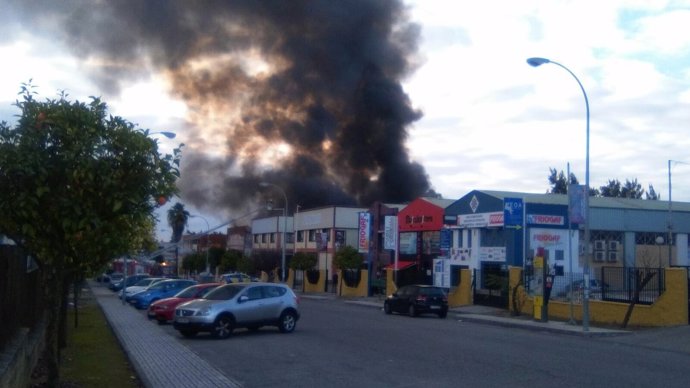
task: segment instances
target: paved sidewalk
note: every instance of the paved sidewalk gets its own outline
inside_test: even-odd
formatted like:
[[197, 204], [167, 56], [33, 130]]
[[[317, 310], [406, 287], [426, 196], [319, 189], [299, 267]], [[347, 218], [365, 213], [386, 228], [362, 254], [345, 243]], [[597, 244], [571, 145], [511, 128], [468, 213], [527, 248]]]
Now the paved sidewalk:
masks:
[[128, 305], [123, 305], [120, 299], [113, 292], [93, 281], [88, 281], [92, 293], [104, 312], [110, 325], [128, 356], [138, 375], [147, 388], [234, 387], [242, 387], [240, 383], [224, 375], [204, 360], [176, 340], [172, 339], [162, 330], [149, 322], [145, 322], [146, 317]]

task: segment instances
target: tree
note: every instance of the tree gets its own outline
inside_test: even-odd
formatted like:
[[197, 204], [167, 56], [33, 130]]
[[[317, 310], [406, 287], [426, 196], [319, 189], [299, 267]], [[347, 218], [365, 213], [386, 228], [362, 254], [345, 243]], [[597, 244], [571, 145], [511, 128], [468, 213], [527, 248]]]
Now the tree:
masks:
[[645, 199], [648, 200], [660, 200], [660, 194], [657, 193], [654, 188], [652, 184], [649, 184], [648, 189], [648, 190], [645, 194]]
[[0, 122], [0, 233], [9, 237], [36, 260], [43, 276], [45, 305], [48, 310], [44, 355], [51, 384], [59, 383], [59, 344], [64, 343], [59, 331], [64, 315], [63, 305], [71, 279], [78, 279], [103, 267], [112, 257], [133, 252], [141, 241], [141, 233], [149, 228], [158, 203], [155, 199], [175, 195], [181, 146], [170, 155], [159, 155], [158, 142], [148, 137], [148, 130], [143, 130], [122, 118], [108, 115], [106, 104], [94, 96], [89, 103], [71, 102], [63, 91], [56, 100], [36, 101], [32, 84], [22, 84], [21, 99], [14, 104], [21, 110], [15, 125]]
[[351, 270], [360, 269], [364, 261], [362, 255], [353, 247], [346, 245], [337, 251], [333, 260], [334, 265], [338, 268], [342, 270]]
[[[649, 186], [649, 192], [645, 192], [636, 179], [628, 180], [623, 185], [618, 179], [608, 180], [607, 184], [597, 189], [590, 187], [589, 194], [592, 197], [608, 197], [625, 198], [640, 199], [644, 196], [647, 200], [657, 200], [661, 197], [655, 191], [651, 183]], [[579, 184], [575, 175], [571, 172], [567, 181], [563, 171], [558, 172], [555, 168], [549, 168], [550, 173], [548, 177], [550, 188], [546, 193], [559, 194], [567, 194], [567, 188], [568, 184]]]
[[[303, 272], [309, 270], [314, 269], [316, 265], [318, 260], [316, 254], [312, 253], [302, 252], [296, 252], [293, 256], [288, 266], [294, 270], [300, 270]], [[302, 291], [304, 291], [304, 281], [302, 284]]]
[[606, 197], [626, 198], [637, 199], [641, 199], [645, 193], [641, 186], [635, 178], [631, 181], [626, 179], [626, 183], [622, 185], [620, 181], [616, 179], [612, 180], [609, 180], [607, 186], [600, 186], [601, 196]]
[[578, 180], [573, 173], [570, 173], [569, 180], [566, 180], [566, 177], [563, 171], [557, 172], [556, 168], [550, 168], [550, 174], [548, 178], [551, 188], [547, 193], [558, 194], [567, 194], [568, 184], [578, 184]]
[[178, 202], [172, 207], [168, 210], [167, 214], [167, 218], [168, 224], [172, 230], [171, 242], [175, 243], [179, 242], [183, 234], [184, 230], [187, 224], [190, 214], [186, 209], [185, 211], [184, 205]]

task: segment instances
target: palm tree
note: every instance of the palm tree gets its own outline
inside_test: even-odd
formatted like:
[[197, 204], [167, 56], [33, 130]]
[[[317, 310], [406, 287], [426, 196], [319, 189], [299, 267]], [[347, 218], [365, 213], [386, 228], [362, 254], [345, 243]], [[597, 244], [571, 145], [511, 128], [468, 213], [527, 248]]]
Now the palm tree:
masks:
[[167, 217], [168, 223], [172, 230], [172, 235], [171, 242], [179, 242], [181, 238], [190, 216], [190, 213], [184, 209], [184, 205], [178, 202], [172, 207], [168, 210]]

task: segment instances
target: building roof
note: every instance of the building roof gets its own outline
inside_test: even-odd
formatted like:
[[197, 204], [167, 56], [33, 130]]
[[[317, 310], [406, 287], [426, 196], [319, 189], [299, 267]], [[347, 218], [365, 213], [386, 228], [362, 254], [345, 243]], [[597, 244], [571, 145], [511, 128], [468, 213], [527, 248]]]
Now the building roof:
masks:
[[448, 207], [452, 204], [456, 202], [458, 200], [452, 199], [435, 198], [427, 197], [420, 197], [420, 199], [427, 201], [440, 208], [444, 209]]
[[[669, 201], [636, 199], [609, 197], [590, 197], [590, 207], [603, 208], [629, 209], [662, 211], [669, 209]], [[486, 190], [476, 190], [485, 194], [499, 199], [512, 198], [521, 198], [527, 203], [532, 203], [562, 205], [568, 205], [568, 196], [564, 194], [532, 193]], [[671, 201], [671, 207], [673, 211], [685, 211], [690, 212], [690, 203], [686, 202], [675, 202]]]

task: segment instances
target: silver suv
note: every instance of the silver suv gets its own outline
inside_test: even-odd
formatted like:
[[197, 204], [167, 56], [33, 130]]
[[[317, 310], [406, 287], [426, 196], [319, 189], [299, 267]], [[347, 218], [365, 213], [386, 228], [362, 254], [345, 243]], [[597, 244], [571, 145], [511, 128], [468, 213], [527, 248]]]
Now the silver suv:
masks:
[[278, 327], [281, 332], [288, 333], [293, 331], [300, 316], [298, 305], [299, 300], [295, 293], [286, 285], [271, 283], [258, 283], [234, 283], [220, 286], [210, 292], [203, 298], [184, 303], [178, 306], [175, 311], [173, 325], [184, 337], [193, 337], [199, 332], [210, 332], [215, 338], [228, 338], [236, 327], [245, 327], [251, 330], [256, 330], [266, 325], [273, 325]]

